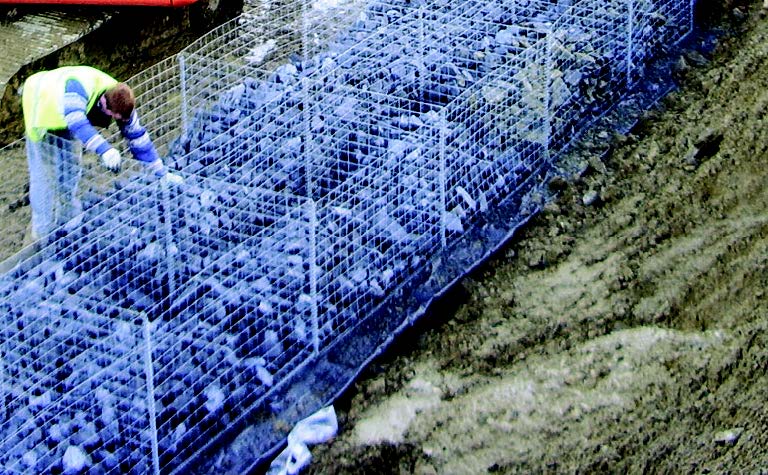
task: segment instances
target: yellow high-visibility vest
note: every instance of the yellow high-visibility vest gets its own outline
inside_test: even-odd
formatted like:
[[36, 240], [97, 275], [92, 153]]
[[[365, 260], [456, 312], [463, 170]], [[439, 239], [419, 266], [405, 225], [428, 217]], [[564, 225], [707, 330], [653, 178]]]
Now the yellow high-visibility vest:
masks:
[[26, 134], [34, 141], [40, 141], [48, 130], [61, 130], [67, 127], [64, 114], [64, 91], [66, 83], [69, 79], [74, 79], [80, 82], [88, 95], [88, 101], [86, 111], [90, 111], [97, 100], [105, 90], [117, 84], [117, 80], [107, 74], [88, 66], [66, 66], [54, 70], [35, 73], [25, 81], [22, 94], [22, 104]]

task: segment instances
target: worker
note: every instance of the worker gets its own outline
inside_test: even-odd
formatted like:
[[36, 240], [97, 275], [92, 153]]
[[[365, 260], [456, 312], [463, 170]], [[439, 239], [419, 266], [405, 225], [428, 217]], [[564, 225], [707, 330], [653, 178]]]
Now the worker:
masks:
[[103, 72], [89, 66], [66, 66], [57, 69], [35, 73], [25, 81], [22, 91], [22, 101], [30, 182], [29, 196], [32, 215], [29, 239], [32, 243], [50, 233], [57, 226], [78, 219], [83, 208], [77, 196], [77, 188], [82, 172], [80, 161], [80, 143], [89, 151], [99, 155], [104, 166], [115, 173], [120, 170], [122, 159], [120, 154], [94, 127], [107, 127], [115, 120], [134, 158], [143, 164], [148, 171], [158, 178], [172, 184], [182, 183], [182, 178], [166, 169], [145, 129], [140, 123], [135, 107], [135, 97], [131, 88]]

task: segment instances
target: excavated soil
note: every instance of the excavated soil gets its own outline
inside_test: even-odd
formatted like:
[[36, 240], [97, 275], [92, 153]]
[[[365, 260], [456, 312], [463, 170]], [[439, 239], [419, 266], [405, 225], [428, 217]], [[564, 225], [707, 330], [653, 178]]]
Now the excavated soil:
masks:
[[336, 403], [340, 432], [330, 444], [314, 446], [311, 473], [730, 473], [768, 473], [768, 307], [766, 289], [768, 278], [768, 20], [761, 4], [709, 4], [699, 20], [724, 15], [719, 42], [711, 54], [684, 53], [674, 65], [681, 87], [665, 98], [626, 135], [604, 134], [605, 142], [584, 144], [567, 159], [585, 163], [575, 177], [550, 183], [559, 196], [487, 265], [467, 278], [415, 328], [396, 341], [388, 354], [374, 362], [361, 380]]

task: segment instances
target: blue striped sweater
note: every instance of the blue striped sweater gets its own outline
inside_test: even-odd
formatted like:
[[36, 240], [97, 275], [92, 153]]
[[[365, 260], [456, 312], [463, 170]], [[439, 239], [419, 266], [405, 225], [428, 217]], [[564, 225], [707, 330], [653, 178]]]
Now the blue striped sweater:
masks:
[[[64, 102], [64, 114], [67, 127], [74, 136], [83, 143], [88, 151], [101, 155], [112, 148], [108, 141], [99, 133], [88, 118], [87, 106], [89, 98], [84, 88], [80, 82], [74, 79], [69, 79], [65, 85]], [[166, 171], [146, 130], [140, 123], [135, 109], [127, 120], [115, 121], [122, 135], [127, 141], [129, 148], [135, 159], [143, 163], [150, 171], [160, 176], [164, 175]], [[93, 108], [99, 107], [97, 103]]]

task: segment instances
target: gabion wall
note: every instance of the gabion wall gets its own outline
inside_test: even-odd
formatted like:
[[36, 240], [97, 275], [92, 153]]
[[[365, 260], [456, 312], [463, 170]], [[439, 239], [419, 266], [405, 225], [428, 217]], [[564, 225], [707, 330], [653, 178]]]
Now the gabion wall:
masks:
[[641, 78], [645, 66], [664, 47], [682, 39], [691, 29], [692, 4], [680, 0], [435, 1], [370, 2], [348, 14], [342, 28], [303, 3], [239, 17], [129, 81], [139, 93], [140, 113], [168, 163], [187, 179], [183, 185], [170, 188], [132, 172], [109, 184], [96, 172], [83, 187], [84, 216], [47, 237], [41, 250], [0, 277], [1, 399], [0, 465], [4, 473], [182, 473], [232, 439], [255, 409], [264, 407], [273, 393], [299, 371], [311, 369], [314, 360], [381, 305], [403, 297], [403, 289], [425, 279], [436, 264], [433, 257], [456, 243], [500, 204], [520, 198], [579, 133], [618, 102]]

